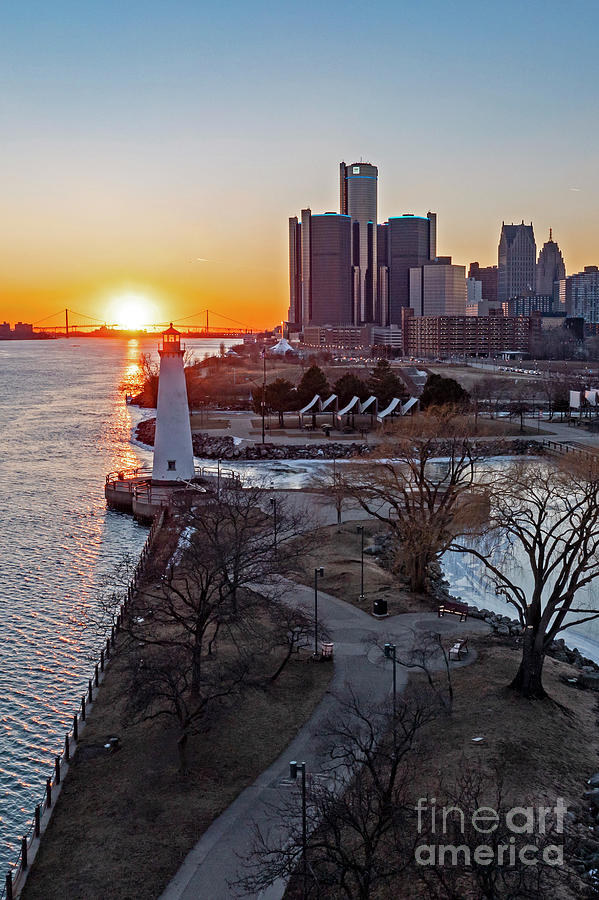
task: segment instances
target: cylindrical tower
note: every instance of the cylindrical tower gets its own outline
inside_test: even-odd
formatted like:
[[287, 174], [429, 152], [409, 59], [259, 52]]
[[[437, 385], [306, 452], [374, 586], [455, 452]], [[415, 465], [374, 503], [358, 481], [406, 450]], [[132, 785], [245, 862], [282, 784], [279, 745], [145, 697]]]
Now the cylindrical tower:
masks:
[[340, 187], [341, 213], [349, 215], [358, 226], [354, 238], [354, 264], [359, 265], [359, 277], [360, 297], [355, 299], [357, 324], [364, 322], [373, 322], [375, 318], [377, 291], [377, 198], [378, 168], [370, 163], [356, 163], [349, 165], [340, 163]]
[[183, 359], [184, 352], [180, 343], [180, 333], [171, 326], [162, 333], [162, 346], [159, 350], [160, 364], [152, 481], [157, 482], [172, 482], [191, 479], [194, 475], [193, 449]]

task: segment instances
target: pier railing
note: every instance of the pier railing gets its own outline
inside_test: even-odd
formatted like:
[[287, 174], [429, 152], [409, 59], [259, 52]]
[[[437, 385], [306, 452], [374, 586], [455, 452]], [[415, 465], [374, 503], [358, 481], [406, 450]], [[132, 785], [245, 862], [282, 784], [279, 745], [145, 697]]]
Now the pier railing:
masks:
[[548, 454], [553, 454], [563, 456], [567, 455], [584, 459], [592, 460], [599, 463], [599, 455], [591, 449], [586, 449], [583, 447], [578, 447], [568, 443], [543, 439], [541, 443]]
[[[147, 565], [147, 561], [157, 534], [164, 522], [166, 510], [162, 509], [153, 520], [150, 530], [128, 584], [118, 611], [113, 617], [113, 623], [101, 648], [91, 676], [74, 713], [72, 727], [65, 735], [62, 752], [55, 756], [51, 775], [47, 776], [43, 792], [34, 807], [34, 813], [28, 830], [21, 838], [18, 857], [10, 867], [0, 891], [0, 900], [15, 900], [19, 896], [39, 847], [40, 840], [47, 827], [80, 736], [104, 676], [106, 668], [115, 651], [117, 638], [129, 605], [135, 596]], [[119, 742], [115, 737], [108, 752], [114, 752]]]

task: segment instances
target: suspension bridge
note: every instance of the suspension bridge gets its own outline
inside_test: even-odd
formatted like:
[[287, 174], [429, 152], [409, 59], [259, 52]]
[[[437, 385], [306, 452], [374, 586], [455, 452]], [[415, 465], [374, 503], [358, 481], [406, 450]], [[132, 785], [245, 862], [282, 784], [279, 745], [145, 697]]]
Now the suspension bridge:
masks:
[[132, 329], [117, 323], [109, 323], [103, 319], [64, 308], [33, 323], [33, 331], [37, 334], [67, 338], [76, 336], [111, 337], [121, 336], [125, 334], [155, 334], [168, 327], [171, 322], [180, 331], [188, 337], [241, 337], [254, 332], [251, 327], [212, 310], [205, 309], [191, 315], [172, 319], [167, 322], [151, 323], [144, 324]]

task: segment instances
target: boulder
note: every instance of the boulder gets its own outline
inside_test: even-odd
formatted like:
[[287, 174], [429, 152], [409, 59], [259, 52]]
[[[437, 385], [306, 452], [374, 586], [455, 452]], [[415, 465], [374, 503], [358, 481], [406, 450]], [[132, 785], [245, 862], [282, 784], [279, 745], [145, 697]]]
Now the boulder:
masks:
[[588, 803], [596, 809], [599, 809], [599, 788], [593, 788], [590, 790], [585, 791], [583, 796]]
[[[599, 672], [583, 672], [581, 676], [581, 681], [582, 685], [588, 689], [595, 691], [599, 691]], [[599, 796], [599, 789], [598, 794]]]
[[504, 636], [509, 636], [510, 634], [510, 629], [507, 625], [503, 624], [501, 624], [497, 626], [496, 630], [497, 634]]

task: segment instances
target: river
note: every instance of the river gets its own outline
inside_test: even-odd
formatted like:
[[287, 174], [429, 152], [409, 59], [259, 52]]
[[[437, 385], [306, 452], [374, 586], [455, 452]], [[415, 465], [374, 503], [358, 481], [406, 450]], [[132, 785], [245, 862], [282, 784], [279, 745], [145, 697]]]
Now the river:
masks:
[[[18, 853], [21, 835], [29, 826], [35, 803], [41, 800], [46, 777], [51, 774], [53, 759], [60, 751], [96, 657], [101, 637], [91, 628], [100, 588], [126, 553], [137, 556], [148, 534], [131, 517], [106, 509], [103, 492], [105, 473], [146, 462], [151, 454], [131, 444], [131, 427], [139, 412], [126, 406], [119, 385], [135, 374], [139, 353], [156, 349], [157, 340], [74, 339], [0, 342], [0, 573], [0, 880]], [[186, 343], [198, 354], [218, 351], [221, 340], [191, 340]]]

